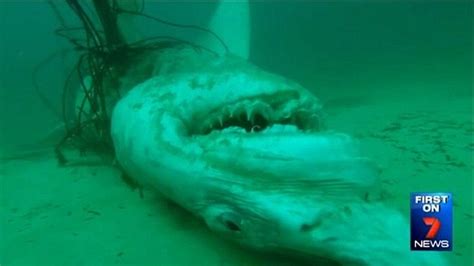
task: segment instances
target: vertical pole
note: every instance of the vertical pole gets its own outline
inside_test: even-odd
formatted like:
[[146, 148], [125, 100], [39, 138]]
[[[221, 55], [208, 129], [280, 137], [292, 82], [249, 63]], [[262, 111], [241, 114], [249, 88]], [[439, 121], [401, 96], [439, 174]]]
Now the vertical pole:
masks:
[[125, 44], [125, 42], [118, 27], [117, 20], [117, 15], [112, 9], [108, 0], [93, 0], [94, 6], [101, 22], [105, 35], [106, 40], [106, 44], [109, 50], [111, 50], [115, 47], [120, 46]]

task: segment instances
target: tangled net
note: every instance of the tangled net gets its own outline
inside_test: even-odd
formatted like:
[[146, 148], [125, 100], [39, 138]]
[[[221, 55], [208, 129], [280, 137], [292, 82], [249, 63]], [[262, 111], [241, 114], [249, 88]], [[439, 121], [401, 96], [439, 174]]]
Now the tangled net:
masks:
[[[213, 36], [221, 43], [227, 53], [228, 48], [219, 36], [207, 29], [192, 25], [184, 25], [166, 21], [143, 13], [143, 8], [139, 11], [130, 11], [122, 9], [117, 5], [116, 0], [92, 0], [96, 15], [100, 18], [101, 28], [91, 18], [91, 10], [85, 8], [86, 3], [81, 3], [77, 0], [66, 0], [67, 5], [71, 9], [82, 25], [81, 27], [67, 27], [55, 4], [51, 0], [49, 3], [63, 26], [54, 32], [69, 41], [73, 46], [75, 51], [79, 53], [77, 62], [67, 77], [63, 88], [61, 114], [67, 132], [55, 147], [55, 154], [60, 165], [64, 165], [68, 163], [63, 151], [66, 146], [76, 148], [82, 153], [88, 150], [113, 153], [113, 147], [110, 132], [110, 119], [111, 107], [107, 100], [112, 95], [118, 99], [121, 95], [118, 86], [110, 85], [121, 76], [125, 74], [132, 62], [145, 53], [184, 44], [218, 55], [217, 53], [209, 49], [187, 41], [168, 36], [157, 36], [130, 43], [125, 42], [117, 25], [117, 17], [121, 14], [139, 16], [173, 27], [187, 28], [204, 32]], [[72, 80], [79, 80], [82, 97], [73, 101], [77, 96], [77, 85]], [[79, 33], [83, 38], [74, 37]], [[71, 109], [75, 115], [71, 118]], [[43, 101], [47, 102], [44, 96]]]

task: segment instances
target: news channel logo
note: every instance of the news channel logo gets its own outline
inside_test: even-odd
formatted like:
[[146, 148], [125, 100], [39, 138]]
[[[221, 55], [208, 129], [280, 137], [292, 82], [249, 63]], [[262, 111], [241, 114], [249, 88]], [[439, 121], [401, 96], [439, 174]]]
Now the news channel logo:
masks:
[[421, 250], [448, 251], [452, 251], [453, 244], [452, 241], [452, 203], [453, 201], [451, 193], [411, 193], [410, 197], [411, 209], [411, 250]]

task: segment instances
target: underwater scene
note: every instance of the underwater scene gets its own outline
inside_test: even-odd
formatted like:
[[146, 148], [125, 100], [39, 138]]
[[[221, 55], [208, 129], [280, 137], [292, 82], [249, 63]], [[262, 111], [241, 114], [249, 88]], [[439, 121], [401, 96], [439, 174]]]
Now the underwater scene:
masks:
[[367, 1], [187, 0], [48, 0], [1, 1], [0, 11], [0, 265], [373, 265], [473, 265], [474, 214], [473, 197], [474, 136], [473, 107], [473, 1]]

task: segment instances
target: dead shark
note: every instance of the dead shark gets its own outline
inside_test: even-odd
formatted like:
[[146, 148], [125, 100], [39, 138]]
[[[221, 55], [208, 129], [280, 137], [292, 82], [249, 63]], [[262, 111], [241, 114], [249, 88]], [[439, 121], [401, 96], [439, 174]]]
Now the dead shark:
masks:
[[[209, 26], [226, 40], [233, 39], [229, 46], [238, 56], [221, 52], [217, 55], [187, 46], [179, 46], [151, 52], [140, 61], [131, 66], [129, 73], [122, 78], [122, 97], [114, 105], [111, 120], [111, 132], [117, 160], [126, 173], [144, 185], [148, 185], [204, 220], [211, 230], [229, 239], [259, 250], [281, 252], [313, 258], [323, 257], [344, 265], [445, 265], [439, 254], [413, 253], [409, 251], [408, 224], [402, 215], [381, 203], [364, 201], [362, 195], [378, 182], [376, 166], [358, 152], [357, 141], [348, 135], [329, 130], [324, 127], [321, 103], [313, 94], [295, 82], [260, 69], [247, 61], [248, 53], [249, 29], [241, 25], [249, 25], [248, 2], [231, 3], [224, 1], [219, 6]], [[144, 68], [149, 77], [137, 85], [129, 86], [126, 80], [132, 80]], [[216, 44], [204, 37], [202, 42], [213, 49], [219, 49]], [[236, 13], [237, 19], [229, 18]]]
[[234, 56], [216, 57], [183, 47], [162, 51], [156, 57], [158, 75], [132, 88], [116, 105], [112, 117], [112, 133], [117, 159], [128, 174], [143, 184], [149, 185], [205, 221], [211, 230], [240, 243], [258, 249], [328, 258], [346, 265], [416, 265], [424, 263], [444, 264], [437, 255], [413, 254], [408, 249], [408, 226], [402, 215], [378, 203], [366, 203], [361, 195], [377, 181], [376, 169], [370, 160], [359, 155], [356, 141], [346, 134], [329, 131], [323, 127], [320, 102], [314, 95], [294, 82], [262, 70]]

